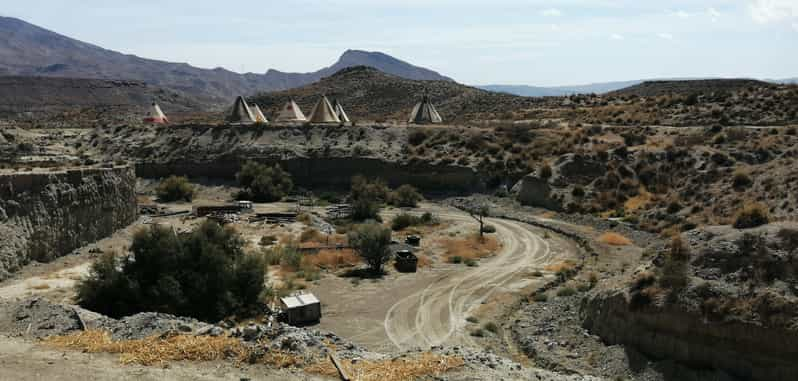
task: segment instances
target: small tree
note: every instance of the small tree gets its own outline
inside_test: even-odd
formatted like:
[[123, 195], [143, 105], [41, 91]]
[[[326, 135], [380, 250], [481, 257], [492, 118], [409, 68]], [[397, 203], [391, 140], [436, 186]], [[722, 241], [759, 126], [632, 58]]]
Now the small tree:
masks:
[[279, 201], [292, 190], [293, 184], [290, 174], [285, 171], [278, 165], [270, 166], [253, 162], [246, 162], [236, 176], [243, 190], [238, 196], [239, 199], [248, 199], [260, 202], [270, 202]]
[[379, 220], [379, 215], [380, 205], [387, 200], [389, 192], [388, 188], [382, 181], [378, 180], [370, 181], [361, 176], [356, 176], [352, 178], [350, 194], [350, 199], [352, 206], [352, 218], [357, 221], [363, 221], [371, 219]]
[[405, 184], [396, 189], [393, 193], [391, 199], [393, 205], [400, 207], [416, 207], [419, 201], [421, 201], [423, 198], [416, 188], [410, 185]]
[[390, 258], [391, 254], [388, 247], [391, 243], [391, 231], [378, 223], [367, 224], [359, 225], [349, 233], [349, 243], [357, 254], [368, 264], [371, 271], [376, 274], [381, 274], [383, 271], [383, 266]]
[[489, 214], [489, 209], [487, 205], [480, 205], [467, 209], [467, 211], [472, 218], [476, 220], [479, 224], [479, 228], [480, 240], [484, 240], [485, 226], [485, 219]]
[[156, 193], [160, 201], [167, 202], [171, 202], [180, 200], [191, 201], [196, 191], [187, 178], [182, 176], [171, 176], [166, 179], [162, 180], [156, 189]]

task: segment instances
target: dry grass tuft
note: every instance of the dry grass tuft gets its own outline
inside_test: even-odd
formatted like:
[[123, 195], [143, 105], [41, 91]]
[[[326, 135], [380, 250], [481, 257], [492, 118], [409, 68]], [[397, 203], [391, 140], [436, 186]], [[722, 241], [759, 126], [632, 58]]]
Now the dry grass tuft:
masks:
[[430, 266], [432, 263], [432, 259], [429, 257], [425, 255], [418, 255], [418, 260], [417, 267], [420, 268], [424, 268]]
[[617, 233], [608, 232], [601, 235], [598, 240], [603, 243], [614, 246], [626, 246], [632, 244], [631, 240]]
[[463, 260], [484, 258], [495, 254], [501, 246], [495, 237], [487, 235], [481, 239], [478, 234], [474, 234], [462, 239], [445, 239], [441, 240], [441, 244], [445, 252], [444, 256], [448, 263], [448, 258], [459, 257]]
[[305, 255], [302, 260], [302, 267], [305, 268], [310, 267], [331, 270], [336, 270], [343, 267], [352, 267], [358, 265], [361, 261], [360, 257], [357, 256], [352, 249], [333, 250], [325, 249], [314, 255]]
[[250, 351], [238, 339], [227, 337], [218, 337], [178, 335], [163, 337], [154, 336], [146, 339], [113, 341], [109, 333], [103, 330], [87, 330], [64, 336], [55, 336], [44, 339], [44, 344], [54, 348], [78, 350], [90, 353], [111, 353], [120, 354], [120, 362], [124, 364], [156, 365], [172, 361], [210, 361], [228, 359], [233, 359], [240, 361], [247, 359]]
[[570, 271], [576, 268], [576, 263], [570, 260], [567, 260], [562, 262], [552, 264], [545, 267], [544, 270], [556, 273], [567, 271]]
[[[436, 355], [427, 352], [419, 355], [379, 361], [358, 361], [354, 363], [350, 360], [341, 360], [342, 366], [351, 378], [361, 381], [405, 381], [415, 380], [427, 376], [439, 376], [449, 371], [464, 366], [464, 360], [460, 357], [453, 357]], [[307, 372], [337, 378], [339, 374], [329, 359], [305, 368]]]
[[32, 286], [31, 287], [32, 289], [37, 290], [43, 290], [50, 289], [51, 286], [49, 284], [45, 283], [40, 283]]

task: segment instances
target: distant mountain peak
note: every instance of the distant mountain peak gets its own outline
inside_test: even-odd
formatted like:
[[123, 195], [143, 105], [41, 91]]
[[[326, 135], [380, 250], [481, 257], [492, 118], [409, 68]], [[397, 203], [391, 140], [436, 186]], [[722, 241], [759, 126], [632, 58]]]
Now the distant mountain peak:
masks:
[[236, 96], [288, 89], [306, 85], [331, 75], [347, 67], [365, 65], [389, 74], [412, 80], [452, 80], [434, 71], [413, 65], [384, 53], [350, 49], [345, 51], [337, 62], [329, 67], [311, 73], [294, 73], [269, 70], [264, 74], [236, 73], [223, 68], [207, 69], [198, 68], [184, 63], [174, 63], [148, 59], [109, 50], [64, 36], [18, 19], [0, 16], [0, 75], [32, 76], [36, 75], [54, 77], [137, 80], [198, 96], [216, 99], [221, 102], [226, 102]]

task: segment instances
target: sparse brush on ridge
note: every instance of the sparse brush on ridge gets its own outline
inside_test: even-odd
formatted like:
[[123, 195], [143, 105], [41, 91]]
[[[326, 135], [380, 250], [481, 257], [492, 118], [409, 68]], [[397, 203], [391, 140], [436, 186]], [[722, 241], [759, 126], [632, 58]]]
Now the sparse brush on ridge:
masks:
[[739, 229], [745, 229], [757, 227], [769, 223], [770, 218], [768, 210], [765, 205], [757, 203], [746, 203], [740, 211], [735, 216], [733, 226]]

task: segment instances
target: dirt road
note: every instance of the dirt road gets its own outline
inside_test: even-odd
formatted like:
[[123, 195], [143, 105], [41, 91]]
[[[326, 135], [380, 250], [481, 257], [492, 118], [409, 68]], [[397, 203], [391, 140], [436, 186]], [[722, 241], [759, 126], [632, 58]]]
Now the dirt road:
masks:
[[[556, 257], [548, 242], [534, 233], [530, 227], [520, 223], [511, 221], [492, 219], [488, 222], [496, 227], [499, 238], [503, 244], [503, 249], [493, 258], [481, 262], [480, 266], [439, 278], [420, 291], [403, 298], [390, 308], [384, 320], [384, 329], [390, 340], [398, 349], [407, 349], [417, 347], [424, 348], [443, 344], [477, 346], [466, 329], [466, 318], [493, 295], [499, 292], [513, 292], [529, 286], [535, 279], [529, 276], [530, 271], [543, 268]], [[471, 218], [460, 214], [445, 214], [442, 218], [459, 220]]]

